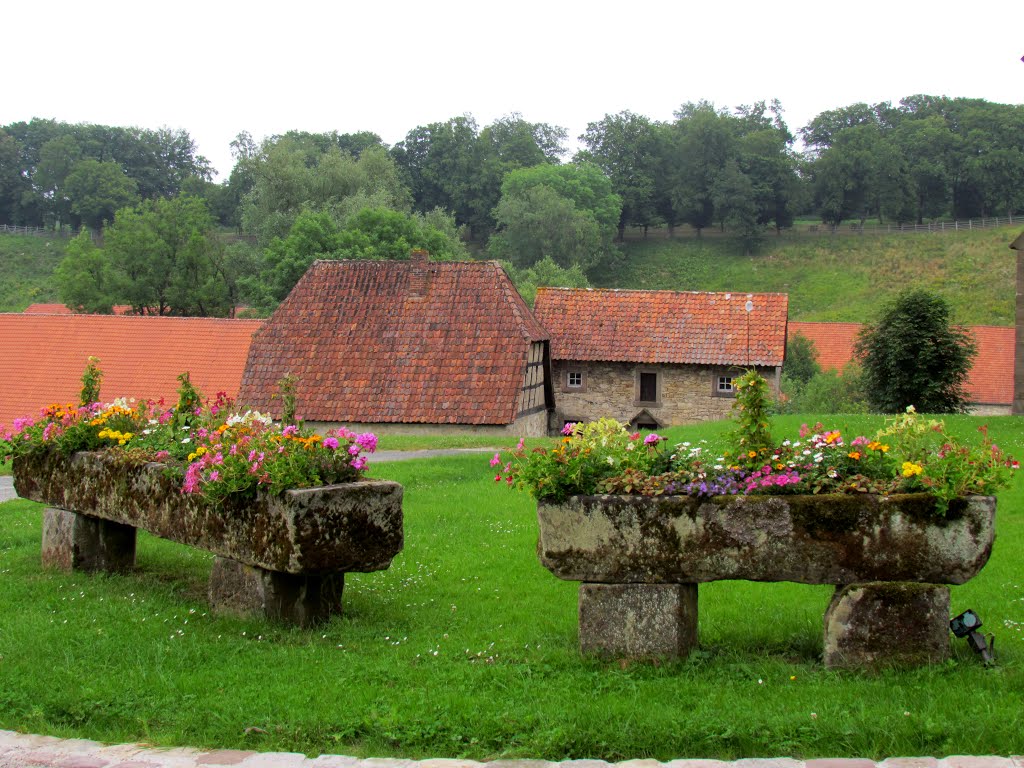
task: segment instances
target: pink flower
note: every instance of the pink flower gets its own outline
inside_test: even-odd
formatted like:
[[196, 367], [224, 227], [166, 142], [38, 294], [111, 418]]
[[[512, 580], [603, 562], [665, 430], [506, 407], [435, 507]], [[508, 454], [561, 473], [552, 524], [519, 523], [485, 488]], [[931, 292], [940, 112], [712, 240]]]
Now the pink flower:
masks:
[[200, 428], [197, 430], [197, 434], [199, 438], [205, 438], [209, 435], [208, 431], [204, 428]]
[[359, 454], [361, 450], [360, 446], [356, 444], [351, 444], [348, 449], [348, 453], [353, 456], [355, 456]]
[[515, 450], [517, 451], [521, 451], [524, 449], [525, 445], [525, 440], [524, 438], [520, 438]]
[[644, 443], [647, 446], [652, 446], [665, 439], [667, 439], [655, 433], [651, 433], [645, 438]]
[[359, 472], [365, 469], [368, 463], [366, 457], [362, 456], [359, 456], [352, 461], [350, 465]]
[[378, 442], [378, 438], [372, 433], [361, 433], [355, 439], [356, 443], [369, 453], [375, 452]]
[[490, 461], [490, 466], [498, 466], [501, 462], [500, 453], [496, 452]]
[[324, 447], [332, 451], [337, 449], [339, 445], [337, 438], [333, 437], [327, 437], [323, 439], [322, 443]]
[[165, 450], [159, 450], [155, 455], [156, 461], [161, 461], [169, 457], [169, 452]]
[[565, 436], [571, 436], [574, 432], [576, 427], [576, 423], [567, 423], [561, 431], [561, 434]]
[[284, 427], [282, 431], [282, 435], [287, 437], [296, 435], [298, 431], [298, 427], [295, 425], [289, 425]]
[[233, 455], [231, 456], [237, 455], [239, 449], [237, 444], [232, 444], [229, 449], [229, 455]]
[[220, 474], [218, 470], [214, 470], [210, 472], [208, 480], [211, 482], [215, 482], [220, 479]]
[[169, 410], [162, 413], [158, 418], [159, 423], [162, 425], [166, 425], [172, 419], [173, 413], [171, 410]]

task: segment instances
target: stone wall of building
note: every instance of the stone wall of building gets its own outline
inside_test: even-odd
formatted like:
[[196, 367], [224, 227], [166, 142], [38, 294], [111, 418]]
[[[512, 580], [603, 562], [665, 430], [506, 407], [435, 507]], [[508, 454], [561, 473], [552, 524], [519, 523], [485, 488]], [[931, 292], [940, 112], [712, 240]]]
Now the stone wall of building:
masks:
[[[663, 364], [648, 364], [555, 360], [552, 364], [556, 408], [552, 423], [552, 429], [559, 429], [565, 422], [590, 421], [603, 417], [610, 417], [625, 423], [652, 422], [651, 426], [664, 426], [727, 418], [735, 398], [730, 392], [719, 392], [720, 378], [729, 379], [741, 375], [743, 370], [736, 367]], [[641, 400], [641, 374], [654, 374], [656, 378], [656, 399]], [[775, 368], [760, 368], [760, 372], [774, 385], [778, 380]], [[579, 380], [580, 386], [570, 386]]]

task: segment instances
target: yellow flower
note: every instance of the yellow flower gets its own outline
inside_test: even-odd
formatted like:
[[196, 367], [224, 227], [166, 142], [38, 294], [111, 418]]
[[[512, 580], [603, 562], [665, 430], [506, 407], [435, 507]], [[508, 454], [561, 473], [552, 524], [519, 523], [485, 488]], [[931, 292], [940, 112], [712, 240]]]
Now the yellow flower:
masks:
[[907, 461], [905, 461], [902, 466], [902, 475], [905, 477], [910, 477], [921, 474], [923, 470], [923, 466]]

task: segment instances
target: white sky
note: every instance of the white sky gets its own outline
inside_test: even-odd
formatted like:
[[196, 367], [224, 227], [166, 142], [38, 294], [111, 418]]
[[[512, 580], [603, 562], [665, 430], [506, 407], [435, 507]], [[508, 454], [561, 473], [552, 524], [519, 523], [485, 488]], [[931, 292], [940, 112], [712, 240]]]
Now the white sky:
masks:
[[1013, 0], [966, 2], [907, 0], [785, 3], [741, 0], [505, 0], [433, 0], [235, 2], [181, 0], [172, 3], [53, 0], [4, 4], [0, 57], [5, 84], [0, 102], [0, 125], [35, 117], [113, 125], [185, 128], [224, 179], [232, 166], [229, 143], [239, 131], [248, 130], [256, 140], [289, 130], [354, 132], [369, 129], [393, 145], [414, 127], [471, 112], [481, 127], [506, 114], [520, 111], [527, 120], [565, 126], [572, 140], [603, 115], [628, 109], [657, 120], [669, 120], [680, 104], [705, 98], [724, 108], [778, 97], [793, 133], [821, 111], [860, 102], [894, 101], [916, 93], [983, 98], [1000, 103], [1024, 103], [1024, 2]]

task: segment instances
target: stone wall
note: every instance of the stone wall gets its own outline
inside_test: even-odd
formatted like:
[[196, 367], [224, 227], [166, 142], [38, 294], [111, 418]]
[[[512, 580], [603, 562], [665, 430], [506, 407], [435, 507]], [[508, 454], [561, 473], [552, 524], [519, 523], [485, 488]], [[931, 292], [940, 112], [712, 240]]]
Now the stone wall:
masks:
[[[720, 376], [738, 377], [743, 369], [731, 366], [703, 366], [554, 360], [552, 364], [556, 409], [552, 424], [552, 429], [559, 429], [567, 421], [590, 421], [603, 417], [610, 417], [625, 423], [632, 423], [644, 412], [660, 426], [689, 423], [727, 418], [735, 398], [730, 394], [718, 394], [718, 380]], [[657, 378], [657, 399], [653, 401], [640, 400], [640, 373], [654, 373]], [[759, 368], [760, 373], [774, 384], [777, 380], [776, 368]], [[578, 387], [569, 387], [569, 372], [582, 373], [582, 384]]]

